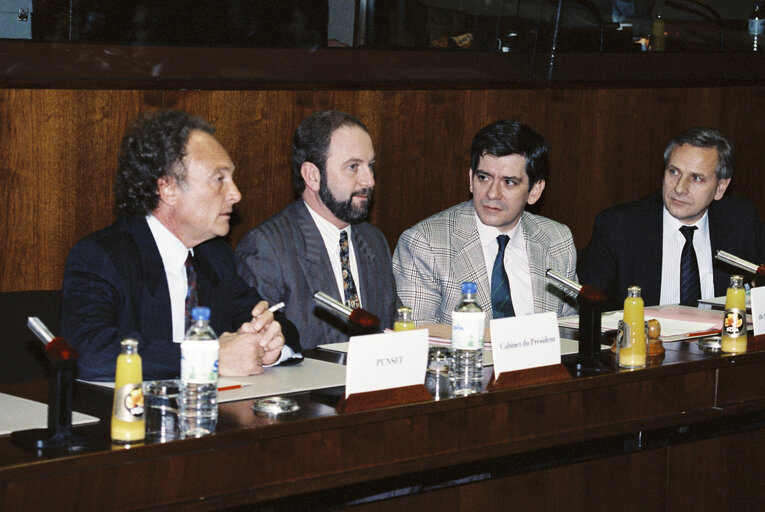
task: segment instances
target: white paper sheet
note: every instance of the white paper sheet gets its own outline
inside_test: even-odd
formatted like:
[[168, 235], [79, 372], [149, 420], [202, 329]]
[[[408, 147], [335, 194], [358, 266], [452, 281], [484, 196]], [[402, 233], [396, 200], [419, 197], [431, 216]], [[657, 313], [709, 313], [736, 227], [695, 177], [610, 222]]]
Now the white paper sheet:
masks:
[[[48, 405], [38, 402], [6, 394], [0, 393], [0, 428], [0, 435], [7, 435], [15, 431], [42, 428], [47, 428], [48, 424]], [[72, 421], [73, 425], [81, 425], [99, 422], [99, 418], [77, 412], [72, 412]]]
[[[655, 318], [660, 321], [661, 329], [660, 340], [665, 341], [675, 341], [695, 337], [711, 335], [715, 332], [719, 333], [722, 323], [722, 315], [720, 311], [679, 306], [654, 306], [645, 308], [645, 319]], [[619, 320], [623, 318], [623, 311], [612, 311], [602, 313], [601, 326], [603, 331], [617, 328]], [[560, 326], [578, 329], [579, 321], [578, 315], [557, 319]]]
[[[219, 391], [217, 400], [221, 403], [239, 400], [277, 395], [345, 385], [345, 366], [327, 362], [305, 358], [300, 364], [288, 366], [277, 366], [265, 368], [263, 374], [246, 377], [223, 377], [218, 380]], [[103, 387], [114, 388], [114, 382], [85, 382]]]

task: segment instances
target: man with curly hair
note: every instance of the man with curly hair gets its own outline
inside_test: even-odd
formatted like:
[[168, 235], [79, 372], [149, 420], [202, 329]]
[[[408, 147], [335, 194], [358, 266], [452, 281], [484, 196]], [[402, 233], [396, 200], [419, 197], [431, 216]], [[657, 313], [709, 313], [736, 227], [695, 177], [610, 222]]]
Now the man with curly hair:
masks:
[[70, 250], [64, 273], [61, 333], [78, 350], [78, 377], [87, 380], [112, 380], [122, 338], [138, 339], [145, 379], [178, 377], [180, 370], [180, 344], [186, 329], [188, 301], [192, 296], [194, 304], [211, 308], [211, 324], [220, 340], [219, 371], [221, 376], [243, 376], [262, 372], [262, 366], [280, 361], [286, 336], [289, 345], [299, 347], [296, 328], [281, 314], [272, 314], [258, 293], [236, 275], [232, 250], [220, 237], [227, 234], [233, 207], [242, 197], [233, 180], [234, 165], [226, 151], [214, 137], [214, 128], [202, 119], [181, 111], [164, 111], [139, 118], [121, 141], [115, 185], [115, 206], [118, 218], [113, 224], [81, 240]]

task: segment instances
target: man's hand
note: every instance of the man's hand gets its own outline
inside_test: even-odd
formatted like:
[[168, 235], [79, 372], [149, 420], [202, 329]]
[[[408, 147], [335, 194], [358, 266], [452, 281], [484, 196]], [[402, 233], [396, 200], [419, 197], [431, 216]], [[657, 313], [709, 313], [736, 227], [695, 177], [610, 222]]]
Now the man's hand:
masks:
[[233, 377], [238, 377], [263, 373], [263, 368], [262, 368], [265, 351], [258, 341], [258, 335], [250, 333], [231, 333], [225, 332], [219, 338], [220, 349], [219, 356], [219, 375], [224, 377], [228, 376]]
[[281, 325], [275, 320], [272, 312], [268, 310], [268, 302], [262, 301], [252, 309], [252, 319], [244, 324], [239, 328], [238, 333], [243, 334], [251, 334], [255, 336], [264, 353], [261, 363], [267, 365], [276, 362], [279, 358], [285, 342], [285, 339], [281, 331]]

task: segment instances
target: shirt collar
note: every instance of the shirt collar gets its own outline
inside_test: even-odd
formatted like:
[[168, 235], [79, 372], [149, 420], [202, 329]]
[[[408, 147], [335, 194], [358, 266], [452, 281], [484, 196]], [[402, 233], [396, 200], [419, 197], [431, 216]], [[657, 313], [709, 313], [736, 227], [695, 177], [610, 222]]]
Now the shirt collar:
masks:
[[350, 240], [351, 234], [351, 224], [342, 229], [337, 228], [336, 226], [316, 212], [304, 201], [304, 203], [320, 232], [324, 238], [329, 237], [339, 243], [340, 235], [340, 231], [346, 231]]
[[146, 216], [147, 223], [151, 231], [156, 243], [165, 267], [166, 271], [173, 273], [178, 273], [186, 261], [189, 251], [193, 253], [193, 249], [188, 248], [169, 230], [157, 219], [152, 214]]
[[496, 247], [497, 242], [496, 239], [499, 235], [504, 234], [508, 235], [510, 239], [507, 245], [516, 246], [518, 242], [518, 238], [523, 236], [523, 231], [520, 220], [516, 226], [509, 231], [504, 233], [496, 227], [484, 225], [476, 213], [474, 215], [479, 236], [482, 248], [483, 247], [493, 243]]
[[[679, 229], [686, 224], [684, 224], [674, 217], [671, 214], [666, 207], [663, 207], [663, 228], [665, 233], [670, 233], [680, 237], [684, 243], [685, 239]], [[706, 210], [703, 216], [696, 223], [689, 225], [698, 227], [694, 240], [696, 236], [706, 239], [708, 238], [708, 210]]]

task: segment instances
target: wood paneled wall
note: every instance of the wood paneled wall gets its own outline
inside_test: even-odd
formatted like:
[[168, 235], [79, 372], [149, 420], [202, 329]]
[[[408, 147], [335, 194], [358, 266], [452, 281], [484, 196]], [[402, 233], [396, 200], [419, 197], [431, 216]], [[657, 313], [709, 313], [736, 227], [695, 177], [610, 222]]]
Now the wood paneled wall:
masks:
[[236, 179], [244, 198], [237, 208], [239, 218], [229, 236], [232, 247], [253, 226], [280, 210], [294, 198], [287, 159], [292, 132], [302, 119], [317, 109], [341, 109], [355, 114], [369, 126], [378, 157], [376, 198], [371, 220], [382, 229], [393, 249], [401, 231], [427, 216], [468, 198], [469, 143], [477, 129], [499, 118], [516, 118], [545, 134], [551, 146], [551, 169], [541, 204], [534, 210], [571, 226], [578, 248], [583, 248], [589, 240], [594, 215], [607, 206], [641, 197], [660, 188], [663, 149], [671, 137], [688, 126], [707, 125], [720, 129], [736, 147], [736, 169], [729, 193], [748, 196], [765, 212], [761, 167], [765, 132], [765, 87], [711, 87], [703, 88], [671, 88], [419, 90], [315, 90], [193, 91], [0, 89], [0, 292], [59, 288], [67, 251], [79, 238], [112, 222], [113, 184], [117, 150], [122, 134], [141, 111], [180, 107], [202, 116], [216, 124], [219, 138], [237, 166]]

